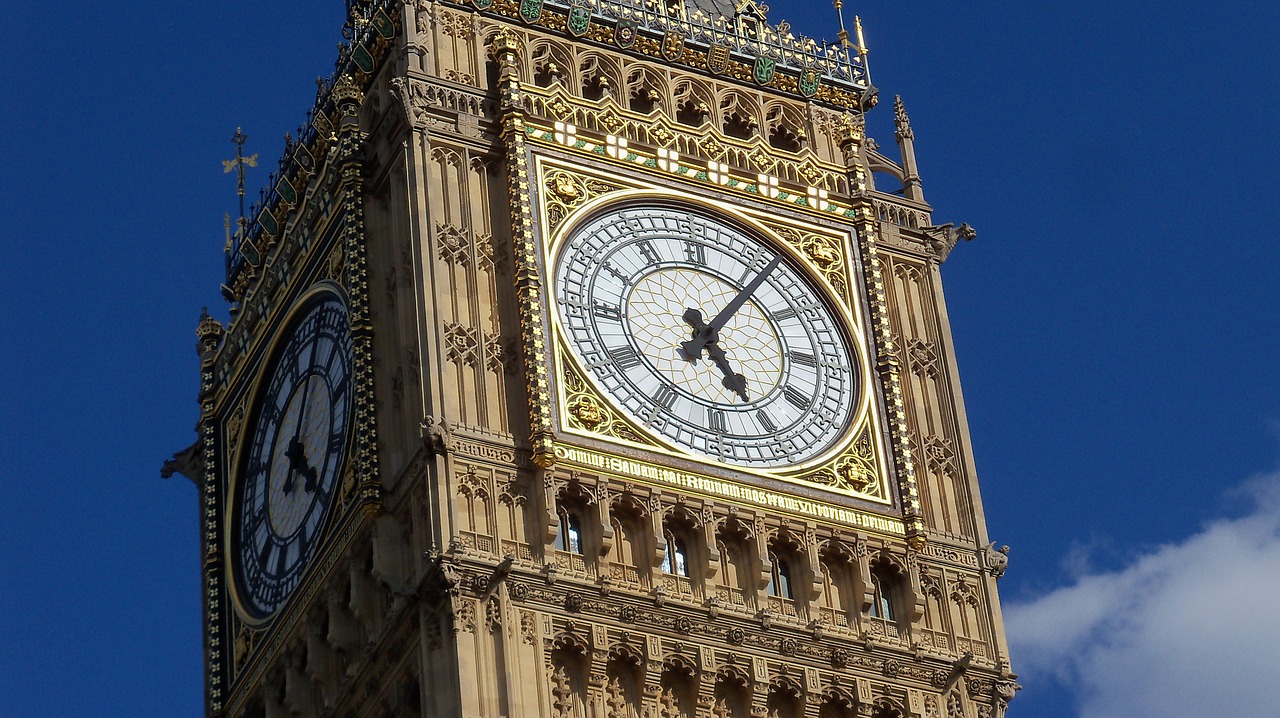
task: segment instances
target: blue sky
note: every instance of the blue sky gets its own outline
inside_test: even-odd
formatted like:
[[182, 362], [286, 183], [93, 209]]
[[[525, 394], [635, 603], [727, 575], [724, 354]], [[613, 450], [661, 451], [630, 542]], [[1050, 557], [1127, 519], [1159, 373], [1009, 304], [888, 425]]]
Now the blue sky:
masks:
[[[1280, 588], [1280, 382], [1276, 378], [1280, 199], [1276, 190], [1280, 7], [1273, 3], [1089, 2], [1071, 3], [848, 2], [846, 12], [863, 16], [875, 80], [887, 100], [901, 93], [912, 119], [924, 188], [938, 222], [970, 222], [979, 238], [957, 248], [942, 270], [992, 539], [1014, 547], [1000, 587], [1024, 689], [1013, 705], [1015, 716], [1261, 715], [1280, 698], [1274, 675], [1280, 624], [1270, 603]], [[197, 377], [194, 328], [202, 305], [221, 317], [222, 215], [235, 209], [234, 185], [219, 163], [235, 153], [229, 137], [241, 125], [264, 163], [249, 185], [258, 188], [315, 95], [314, 78], [331, 70], [344, 4], [224, 1], [197, 5], [137, 1], [60, 5], [56, 17], [39, 3], [10, 3], [0, 58], [5, 115], [0, 284], [7, 309], [0, 317], [0, 716], [195, 716], [201, 712], [201, 634], [195, 489], [184, 479], [160, 480], [160, 462], [194, 439]], [[835, 36], [834, 13], [824, 1], [794, 7], [777, 1], [771, 15], [815, 36]], [[869, 117], [872, 134], [888, 147], [893, 116], [887, 101]]]

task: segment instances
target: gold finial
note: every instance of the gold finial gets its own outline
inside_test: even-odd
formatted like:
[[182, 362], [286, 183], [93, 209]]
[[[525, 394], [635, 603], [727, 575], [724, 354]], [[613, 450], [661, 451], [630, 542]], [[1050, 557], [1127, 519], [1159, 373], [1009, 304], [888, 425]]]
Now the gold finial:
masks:
[[855, 29], [858, 45], [859, 54], [864, 57], [869, 53], [864, 38], [862, 25], [859, 16], [855, 16]]
[[245, 167], [257, 167], [258, 159], [258, 154], [256, 153], [248, 157], [243, 156], [243, 147], [248, 138], [243, 132], [239, 126], [231, 140], [236, 146], [236, 159], [223, 161], [224, 173], [228, 173], [234, 170], [237, 172], [238, 194], [240, 209], [240, 216], [237, 225], [242, 237], [244, 235], [247, 224], [244, 205], [245, 191]]
[[850, 47], [849, 38], [849, 34], [845, 27], [842, 9], [842, 0], [834, 0], [834, 7], [837, 12], [840, 29], [838, 36], [841, 48], [846, 48]]

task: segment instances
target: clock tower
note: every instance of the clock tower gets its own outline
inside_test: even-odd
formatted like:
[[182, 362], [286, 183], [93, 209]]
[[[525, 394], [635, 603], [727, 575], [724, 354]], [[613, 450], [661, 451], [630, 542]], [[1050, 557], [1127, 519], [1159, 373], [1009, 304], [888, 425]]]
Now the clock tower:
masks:
[[336, 73], [326, 80], [263, 197], [228, 245], [229, 323], [202, 317], [199, 441], [170, 464], [201, 486], [207, 706], [209, 716], [408, 716], [605, 718], [906, 716], [964, 718], [1003, 716], [1015, 691], [995, 585], [1008, 559], [987, 539], [938, 268], [968, 227], [935, 224], [916, 169], [911, 123], [895, 99], [895, 160], [865, 134], [864, 114], [878, 105], [860, 34], [833, 46], [796, 36], [753, 0], [352, 0]]

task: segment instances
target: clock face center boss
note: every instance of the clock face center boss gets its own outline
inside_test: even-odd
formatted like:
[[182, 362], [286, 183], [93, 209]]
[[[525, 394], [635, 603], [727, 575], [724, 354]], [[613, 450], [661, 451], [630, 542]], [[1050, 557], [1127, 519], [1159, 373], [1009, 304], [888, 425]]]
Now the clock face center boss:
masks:
[[860, 391], [847, 326], [797, 260], [757, 232], [706, 212], [652, 203], [603, 210], [578, 225], [561, 245], [554, 263], [559, 325], [572, 352], [587, 375], [617, 409], [665, 443], [732, 465], [767, 468], [793, 466], [818, 458], [840, 440], [852, 422]]

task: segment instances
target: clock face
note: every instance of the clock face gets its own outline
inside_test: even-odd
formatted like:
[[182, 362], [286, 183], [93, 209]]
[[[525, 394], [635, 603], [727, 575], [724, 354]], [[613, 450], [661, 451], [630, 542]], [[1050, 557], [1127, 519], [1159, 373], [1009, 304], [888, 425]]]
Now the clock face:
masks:
[[844, 324], [793, 260], [754, 234], [710, 216], [673, 207], [639, 205], [606, 212], [582, 224], [562, 245], [555, 262], [557, 313], [564, 336], [582, 367], [622, 413], [669, 444], [731, 465], [776, 468], [802, 464], [823, 455], [844, 435], [852, 420], [859, 397], [858, 375]]
[[247, 612], [261, 619], [278, 610], [299, 582], [320, 539], [334, 501], [349, 442], [352, 401], [351, 372], [352, 347], [346, 306], [334, 293], [324, 292], [315, 295], [297, 312], [273, 358], [248, 431], [248, 440], [235, 495], [232, 547], [238, 593]]

